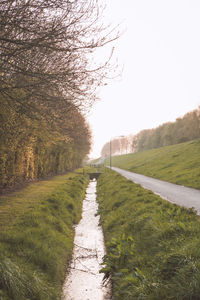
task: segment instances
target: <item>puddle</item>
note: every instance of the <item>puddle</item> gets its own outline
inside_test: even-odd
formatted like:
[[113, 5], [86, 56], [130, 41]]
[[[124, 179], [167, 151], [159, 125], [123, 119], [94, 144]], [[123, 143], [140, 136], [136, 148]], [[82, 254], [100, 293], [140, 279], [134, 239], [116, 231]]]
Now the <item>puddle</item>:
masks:
[[103, 274], [99, 274], [99, 270], [103, 267], [101, 265], [102, 259], [105, 254], [104, 239], [102, 229], [99, 225], [99, 216], [95, 216], [98, 209], [98, 205], [96, 201], [96, 181], [90, 181], [83, 204], [82, 219], [75, 229], [75, 235], [73, 257], [67, 278], [63, 288], [63, 300], [111, 300], [110, 291], [110, 286], [104, 287], [102, 282], [103, 278]]

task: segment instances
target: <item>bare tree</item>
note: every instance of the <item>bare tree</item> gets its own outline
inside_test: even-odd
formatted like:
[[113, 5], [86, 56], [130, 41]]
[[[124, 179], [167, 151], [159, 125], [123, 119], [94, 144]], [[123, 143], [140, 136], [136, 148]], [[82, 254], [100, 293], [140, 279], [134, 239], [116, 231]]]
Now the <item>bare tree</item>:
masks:
[[91, 104], [95, 99], [95, 90], [102, 82], [108, 67], [108, 61], [94, 69], [89, 65], [90, 57], [96, 48], [101, 47], [116, 38], [118, 34], [102, 26], [99, 22], [100, 10], [96, 0], [2, 0], [0, 5], [0, 94], [7, 97], [18, 104], [18, 109], [30, 113], [30, 108], [35, 111], [45, 114], [52, 111], [52, 107], [62, 107], [67, 103], [71, 102], [80, 107], [85, 107]]

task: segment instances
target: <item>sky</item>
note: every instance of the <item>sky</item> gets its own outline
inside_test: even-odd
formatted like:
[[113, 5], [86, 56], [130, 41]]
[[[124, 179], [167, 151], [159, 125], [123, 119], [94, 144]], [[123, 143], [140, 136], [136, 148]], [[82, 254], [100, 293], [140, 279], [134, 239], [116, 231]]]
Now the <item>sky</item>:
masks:
[[[200, 0], [107, 0], [107, 6], [104, 12], [105, 19], [114, 25], [120, 23], [123, 34], [113, 45], [115, 49], [115, 57], [118, 61], [119, 69], [123, 67], [123, 71], [119, 79], [114, 79], [98, 91], [99, 100], [93, 107], [88, 116], [88, 121], [92, 130], [93, 138], [93, 147], [90, 157], [99, 157], [102, 146], [112, 138], [123, 135], [135, 134], [144, 129], [154, 128], [168, 121], [175, 121], [177, 117], [181, 117], [186, 113], [200, 106]], [[103, 48], [100, 56], [107, 55]]]

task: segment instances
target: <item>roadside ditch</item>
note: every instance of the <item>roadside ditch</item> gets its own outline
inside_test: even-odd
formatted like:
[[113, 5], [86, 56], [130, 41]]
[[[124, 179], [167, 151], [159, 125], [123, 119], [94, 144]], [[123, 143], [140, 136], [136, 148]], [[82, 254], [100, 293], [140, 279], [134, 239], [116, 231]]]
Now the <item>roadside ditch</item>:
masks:
[[97, 182], [94, 178], [89, 184], [86, 191], [86, 196], [83, 201], [82, 218], [78, 225], [75, 226], [75, 234], [73, 256], [63, 288], [63, 300], [93, 300], [91, 299], [100, 300], [107, 300], [111, 299], [111, 288], [109, 284], [106, 286], [103, 285], [103, 276], [105, 275], [99, 272], [102, 267], [102, 263], [105, 253], [104, 238], [101, 226], [99, 226], [99, 216], [97, 215], [98, 207], [96, 200], [96, 188]]

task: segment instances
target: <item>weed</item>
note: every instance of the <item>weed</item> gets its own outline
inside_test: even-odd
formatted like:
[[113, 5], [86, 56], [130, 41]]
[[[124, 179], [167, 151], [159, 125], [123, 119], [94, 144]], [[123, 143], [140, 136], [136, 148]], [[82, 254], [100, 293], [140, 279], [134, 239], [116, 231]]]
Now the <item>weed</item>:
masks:
[[[118, 300], [146, 299], [155, 300], [200, 300], [200, 221], [193, 210], [188, 210], [182, 207], [177, 206], [166, 201], [121, 176], [115, 172], [109, 170], [99, 177], [97, 188], [97, 198], [99, 205], [100, 220], [103, 227], [105, 237], [107, 253], [104, 259], [102, 271], [105, 275], [105, 279], [112, 278], [113, 299]], [[124, 202], [124, 191], [126, 191], [126, 198]]]
[[[56, 177], [52, 180], [42, 182], [34, 184], [23, 190], [5, 197], [1, 197], [1, 209], [4, 213], [1, 216], [0, 223], [1, 227], [0, 240], [0, 247], [1, 251], [0, 262], [0, 299], [5, 300], [56, 300], [61, 298], [62, 287], [65, 277], [67, 265], [70, 261], [72, 253], [74, 232], [73, 231], [73, 225], [79, 221], [81, 216], [81, 208], [88, 179], [79, 173]], [[13, 217], [12, 214], [15, 208], [16, 211]], [[8, 216], [12, 222], [8, 222]]]

